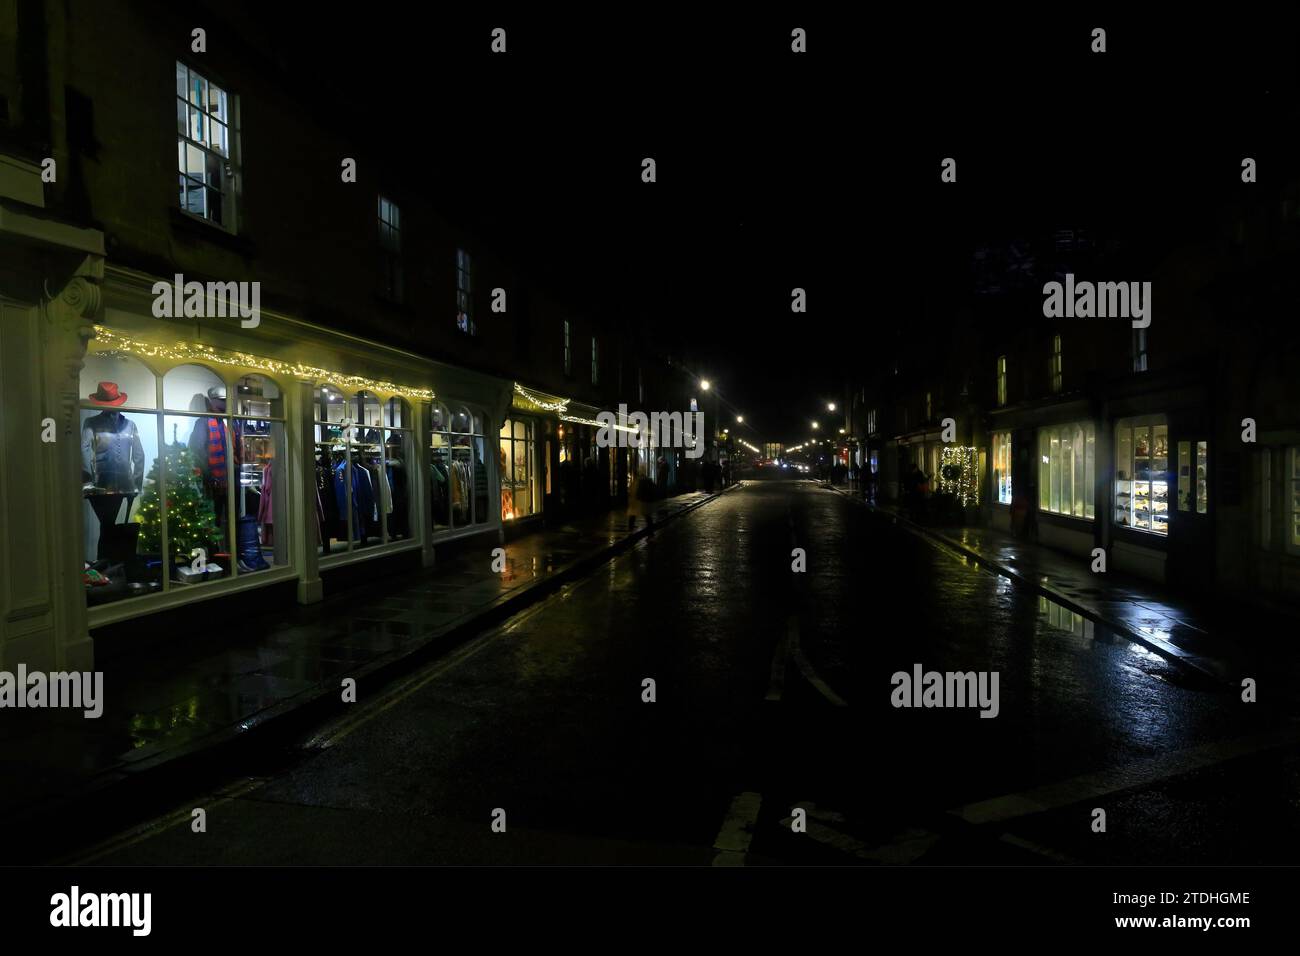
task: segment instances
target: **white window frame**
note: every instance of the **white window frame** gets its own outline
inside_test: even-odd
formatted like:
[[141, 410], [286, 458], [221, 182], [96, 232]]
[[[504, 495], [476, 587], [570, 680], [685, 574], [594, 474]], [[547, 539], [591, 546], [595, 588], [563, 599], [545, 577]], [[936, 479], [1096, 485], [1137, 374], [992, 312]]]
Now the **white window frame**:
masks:
[[991, 471], [992, 487], [991, 500], [998, 505], [1009, 506], [1012, 502], [1012, 487], [1011, 464], [1012, 434], [1009, 430], [992, 433], [992, 464]]
[[[1094, 423], [1089, 421], [1079, 421], [1040, 428], [1038, 432], [1039, 474], [1038, 511], [1089, 522], [1095, 520], [1096, 430]], [[1063, 507], [1068, 479], [1069, 507]], [[1082, 505], [1078, 505], [1078, 490], [1082, 480]], [[1069, 467], [1067, 472], [1065, 448], [1069, 446]], [[1077, 458], [1081, 454], [1083, 458], [1081, 465]]]
[[997, 358], [996, 365], [997, 387], [997, 406], [1002, 407], [1007, 404], [1008, 397], [1007, 364], [1008, 360], [1006, 355], [1002, 355]]
[[[210, 80], [207, 76], [179, 59], [176, 63], [177, 85], [184, 72], [185, 94], [175, 93], [177, 112], [177, 187], [185, 189], [185, 198], [178, 197], [178, 207], [184, 215], [232, 234], [238, 233], [238, 195], [240, 164], [239, 98]], [[189, 193], [202, 191], [205, 212], [194, 212], [188, 201]], [[209, 212], [211, 191], [220, 197], [220, 222], [216, 221]], [[194, 84], [195, 79], [201, 82], [201, 90], [208, 94], [206, 103], [196, 102]], [[219, 180], [216, 184], [208, 180], [209, 161], [216, 164]], [[201, 159], [204, 168], [196, 173], [188, 168], [196, 156]], [[224, 130], [224, 151], [220, 134]], [[216, 106], [212, 104], [216, 93]]]
[[[1168, 521], [1177, 513], [1176, 481], [1170, 481], [1171, 471], [1176, 480], [1176, 448], [1170, 440], [1167, 418], [1163, 414], [1122, 419], [1114, 425], [1114, 466], [1112, 519], [1115, 527], [1135, 532], [1168, 538]], [[1156, 429], [1163, 427], [1165, 432], [1165, 467], [1162, 478], [1149, 477], [1145, 480], [1137, 478], [1137, 462], [1156, 458]], [[1148, 456], [1137, 456], [1138, 442], [1144, 436], [1148, 442]], [[1124, 431], [1129, 432], [1131, 450], [1126, 458], [1122, 458]], [[1148, 513], [1151, 527], [1142, 527], [1137, 524], [1140, 510]], [[1156, 527], [1154, 514], [1166, 514], [1163, 531]], [[1144, 501], [1150, 505], [1148, 509], [1139, 509], [1137, 505]], [[1159, 494], [1164, 494], [1164, 501], [1156, 499]], [[1158, 507], [1164, 504], [1163, 513]]]

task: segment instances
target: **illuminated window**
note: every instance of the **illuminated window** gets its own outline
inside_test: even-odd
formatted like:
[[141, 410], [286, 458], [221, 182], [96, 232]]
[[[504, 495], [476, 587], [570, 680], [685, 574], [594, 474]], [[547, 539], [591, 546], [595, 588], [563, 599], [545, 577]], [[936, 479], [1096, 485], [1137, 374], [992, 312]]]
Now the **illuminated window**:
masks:
[[997, 358], [996, 369], [997, 393], [997, 402], [998, 406], [1005, 406], [1008, 400], [1007, 377], [1007, 356], [1001, 356]]
[[993, 481], [995, 500], [1000, 503], [1009, 505], [1012, 499], [1011, 456], [1011, 432], [1006, 432], [993, 433], [992, 439], [993, 455]]
[[[1114, 498], [1116, 525], [1154, 534], [1167, 535], [1169, 518], [1168, 479], [1169, 454], [1168, 427], [1163, 416], [1120, 420], [1116, 428]], [[1190, 446], [1187, 453], [1190, 480]], [[1191, 507], [1189, 489], [1188, 510]]]
[[182, 63], [176, 62], [176, 119], [177, 123], [179, 203], [181, 210], [230, 231], [235, 231], [234, 206], [237, 142], [235, 130], [236, 106], [235, 97]]
[[472, 307], [471, 257], [463, 249], [458, 249], [456, 254], [457, 308], [457, 326], [460, 331], [472, 336], [476, 334], [476, 324]]
[[381, 296], [393, 302], [401, 302], [403, 297], [403, 281], [401, 261], [401, 235], [400, 212], [396, 205], [381, 195], [378, 200], [379, 234], [381, 253], [381, 268], [380, 291]]
[[507, 419], [500, 431], [499, 465], [500, 469], [502, 520], [508, 521], [532, 515], [539, 510], [537, 487], [539, 483], [535, 466], [534, 443], [534, 427], [532, 422], [524, 419]]
[[1095, 516], [1094, 492], [1095, 472], [1095, 427], [1090, 423], [1074, 423], [1039, 430], [1039, 507], [1042, 511], [1092, 520]]

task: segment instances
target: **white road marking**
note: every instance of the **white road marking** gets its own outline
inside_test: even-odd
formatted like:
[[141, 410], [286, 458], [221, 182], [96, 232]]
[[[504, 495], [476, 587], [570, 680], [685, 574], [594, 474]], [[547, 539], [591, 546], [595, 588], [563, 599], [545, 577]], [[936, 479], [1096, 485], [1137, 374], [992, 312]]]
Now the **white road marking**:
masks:
[[821, 679], [803, 653], [800, 642], [798, 619], [791, 615], [788, 626], [788, 638], [791, 655], [805, 679], [814, 687], [835, 707], [847, 707], [848, 703], [842, 698]]
[[761, 794], [753, 792], [743, 792], [733, 799], [725, 816], [713, 846], [717, 853], [712, 862], [712, 866], [744, 866], [746, 854], [752, 841], [762, 802]]

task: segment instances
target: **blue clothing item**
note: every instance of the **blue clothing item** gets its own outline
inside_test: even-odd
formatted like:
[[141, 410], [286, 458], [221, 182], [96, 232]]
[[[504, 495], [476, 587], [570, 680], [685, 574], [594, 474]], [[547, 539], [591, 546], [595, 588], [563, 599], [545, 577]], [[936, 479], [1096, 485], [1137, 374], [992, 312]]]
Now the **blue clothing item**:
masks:
[[[352, 469], [351, 505], [352, 509], [353, 540], [375, 535], [373, 516], [375, 512], [375, 500], [372, 482], [367, 470], [354, 462]], [[347, 517], [346, 461], [341, 461], [334, 467], [334, 487], [341, 521]]]

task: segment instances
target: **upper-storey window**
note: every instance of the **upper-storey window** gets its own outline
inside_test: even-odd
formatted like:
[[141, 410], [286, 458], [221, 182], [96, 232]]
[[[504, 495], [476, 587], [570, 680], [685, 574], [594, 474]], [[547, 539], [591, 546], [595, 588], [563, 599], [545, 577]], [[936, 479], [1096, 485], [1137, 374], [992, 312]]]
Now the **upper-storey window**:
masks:
[[473, 336], [476, 332], [476, 326], [472, 306], [472, 280], [470, 255], [462, 249], [458, 249], [456, 255], [457, 305], [457, 326], [460, 331]]
[[235, 195], [237, 163], [236, 99], [225, 90], [179, 61], [176, 65], [176, 118], [177, 122], [179, 203], [182, 210], [230, 231], [235, 231]]

